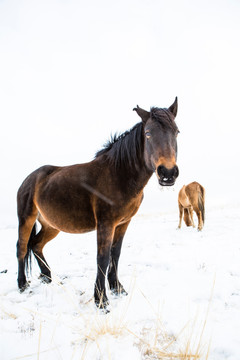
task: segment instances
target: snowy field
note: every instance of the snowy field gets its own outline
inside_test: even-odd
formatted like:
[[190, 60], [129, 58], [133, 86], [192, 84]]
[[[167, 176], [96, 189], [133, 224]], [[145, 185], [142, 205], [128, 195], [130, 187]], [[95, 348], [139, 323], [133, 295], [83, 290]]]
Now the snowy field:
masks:
[[[240, 46], [240, 2], [235, 0], [168, 1], [160, 0], [85, 1], [77, 0], [0, 0], [0, 117], [1, 121], [0, 144], [1, 161], [0, 220], [0, 360], [150, 360], [163, 359], [240, 360], [240, 196], [239, 187], [240, 169], [239, 122]], [[53, 282], [48, 285], [40, 283], [38, 266], [34, 260], [30, 287], [22, 294], [18, 293], [16, 249], [17, 236], [16, 201], [17, 189], [29, 173], [45, 164], [62, 166], [90, 161], [112, 134], [121, 133], [133, 127], [140, 120], [132, 110], [137, 104], [148, 111], [151, 106], [169, 107], [173, 102], [178, 95], [179, 108], [176, 120], [180, 131], [178, 139], [178, 164], [180, 171], [175, 192], [158, 193], [151, 180], [146, 187], [144, 201], [138, 215], [134, 217], [125, 237], [119, 267], [119, 277], [129, 295], [118, 299], [109, 294], [110, 312], [106, 315], [96, 309], [92, 298], [96, 273], [96, 234], [76, 235], [60, 234], [44, 248], [44, 252], [52, 270]], [[193, 181], [199, 181], [206, 189], [206, 223], [202, 232], [184, 225], [178, 230], [177, 189]]]
[[15, 256], [15, 248], [17, 237], [17, 228], [1, 228], [0, 233], [1, 250], [0, 277], [0, 303], [1, 307], [0, 320], [0, 360], [35, 359], [87, 359], [91, 360], [100, 359], [185, 359], [236, 360], [240, 359], [240, 245], [239, 237], [240, 225], [240, 206], [225, 206], [207, 208], [205, 228], [201, 232], [183, 225], [181, 230], [177, 230], [178, 218], [178, 211], [148, 213], [140, 212], [133, 220], [126, 234], [120, 259], [119, 278], [130, 295], [120, 298], [115, 298], [109, 293], [110, 311], [107, 315], [96, 309], [92, 298], [96, 271], [96, 245], [95, 232], [84, 235], [71, 235], [62, 233], [45, 247], [45, 255], [52, 269], [54, 280], [50, 285], [42, 284], [38, 278], [38, 266], [34, 260], [30, 287], [21, 295], [17, 288], [17, 262]]

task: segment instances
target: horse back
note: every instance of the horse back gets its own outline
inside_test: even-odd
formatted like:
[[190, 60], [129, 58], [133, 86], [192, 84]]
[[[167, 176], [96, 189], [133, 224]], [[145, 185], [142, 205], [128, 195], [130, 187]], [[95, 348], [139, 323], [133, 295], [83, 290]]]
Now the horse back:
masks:
[[205, 207], [204, 206], [205, 196], [205, 190], [203, 186], [197, 182], [192, 182], [186, 186], [186, 193], [191, 202], [191, 203], [194, 208], [198, 208], [201, 210], [205, 210], [201, 208]]

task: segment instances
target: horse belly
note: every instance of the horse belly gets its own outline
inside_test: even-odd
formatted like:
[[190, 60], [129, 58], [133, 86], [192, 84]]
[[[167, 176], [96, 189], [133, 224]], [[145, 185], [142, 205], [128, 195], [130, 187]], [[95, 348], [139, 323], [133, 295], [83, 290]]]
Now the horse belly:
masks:
[[72, 196], [67, 196], [66, 193], [60, 193], [57, 191], [51, 195], [47, 192], [45, 193], [43, 192], [38, 195], [35, 200], [37, 208], [41, 216], [48, 225], [54, 228], [64, 232], [71, 233], [85, 233], [96, 229], [96, 223], [94, 214], [90, 199], [88, 196], [79, 195], [79, 193], [73, 193]]
[[87, 213], [70, 211], [64, 212], [63, 209], [58, 209], [56, 208], [52, 209], [49, 207], [41, 206], [37, 206], [39, 213], [39, 218], [41, 223], [41, 218], [43, 218], [44, 223], [46, 223], [50, 226], [60, 231], [71, 233], [84, 233], [89, 232], [95, 230], [96, 226], [94, 215], [88, 211]]
[[71, 233], [84, 233], [92, 231], [96, 229], [96, 224], [94, 216], [92, 213], [78, 213], [69, 211], [65, 213], [62, 211], [47, 209], [44, 207], [38, 207], [38, 212], [39, 210], [40, 215], [48, 225], [60, 231]]

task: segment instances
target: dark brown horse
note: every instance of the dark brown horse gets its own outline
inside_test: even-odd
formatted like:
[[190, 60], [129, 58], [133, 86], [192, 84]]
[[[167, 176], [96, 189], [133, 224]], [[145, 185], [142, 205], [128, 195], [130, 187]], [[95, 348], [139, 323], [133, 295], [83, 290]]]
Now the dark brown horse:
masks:
[[[161, 185], [170, 186], [174, 184], [179, 172], [176, 164], [178, 128], [175, 123], [175, 117], [177, 113], [177, 97], [174, 102], [168, 109], [152, 108], [149, 112], [138, 107], [133, 109], [143, 119], [130, 130], [117, 137], [116, 136], [100, 151], [96, 155], [95, 159], [88, 163], [62, 167], [46, 165], [36, 170], [27, 177], [19, 189], [17, 197], [19, 225], [19, 238], [17, 244], [18, 272], [18, 287], [22, 292], [28, 285], [25, 274], [31, 252], [33, 252], [40, 268], [42, 279], [46, 282], [51, 282], [51, 273], [42, 252], [45, 244], [57, 236], [60, 231], [71, 233], [82, 233], [97, 230], [97, 274], [94, 294], [96, 306], [105, 307], [108, 302], [105, 286], [105, 278], [107, 273], [110, 290], [116, 293], [127, 294], [118, 279], [117, 271], [123, 238], [131, 219], [136, 213], [143, 199], [143, 189], [155, 171]], [[41, 230], [36, 234], [36, 220], [41, 224]]]

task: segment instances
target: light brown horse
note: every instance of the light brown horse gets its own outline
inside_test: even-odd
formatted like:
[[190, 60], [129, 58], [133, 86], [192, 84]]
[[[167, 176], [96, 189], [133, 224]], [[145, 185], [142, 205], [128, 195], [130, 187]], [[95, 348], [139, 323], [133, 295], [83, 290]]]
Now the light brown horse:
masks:
[[185, 186], [183, 186], [179, 192], [178, 198], [179, 212], [179, 223], [178, 228], [181, 228], [183, 212], [184, 210], [184, 219], [186, 226], [191, 226], [195, 227], [193, 216], [193, 209], [196, 213], [198, 218], [198, 230], [202, 230], [204, 224], [205, 218], [205, 191], [204, 187], [197, 182], [193, 182]]
[[[179, 131], [175, 122], [177, 111], [177, 97], [174, 103], [168, 108], [152, 108], [149, 112], [138, 107], [134, 109], [142, 120], [130, 130], [117, 137], [116, 136], [99, 151], [94, 159], [88, 163], [62, 167], [46, 165], [31, 173], [24, 181], [19, 189], [17, 198], [19, 225], [19, 236], [17, 244], [18, 272], [18, 285], [21, 292], [28, 286], [25, 272], [31, 252], [35, 255], [41, 272], [41, 278], [46, 282], [51, 282], [51, 273], [43, 254], [43, 247], [61, 231], [69, 233], [85, 233], [90, 231], [97, 230], [97, 275], [95, 285], [94, 296], [96, 305], [102, 308], [108, 304], [104, 279], [108, 279], [110, 290], [115, 293], [127, 294], [117, 276], [118, 263], [123, 239], [131, 219], [136, 213], [143, 199], [143, 190], [153, 173], [155, 172], [160, 184], [164, 186], [173, 186], [179, 173], [176, 163], [177, 155], [177, 142], [176, 138]], [[36, 233], [36, 220], [42, 225], [40, 231]]]

